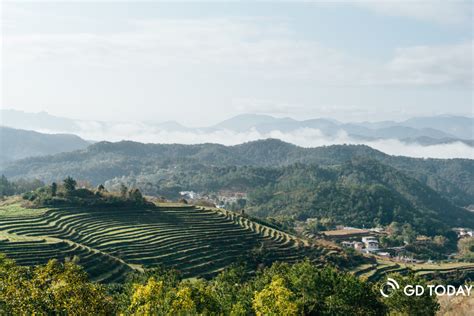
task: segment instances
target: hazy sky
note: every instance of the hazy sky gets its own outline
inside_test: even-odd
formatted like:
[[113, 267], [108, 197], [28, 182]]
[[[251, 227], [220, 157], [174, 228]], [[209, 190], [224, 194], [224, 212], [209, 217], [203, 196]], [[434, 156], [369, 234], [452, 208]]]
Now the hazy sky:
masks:
[[473, 1], [413, 1], [289, 2], [226, 1], [178, 3], [134, 1], [116, 3], [112, 1], [50, 2], [36, 0], [30, 3], [22, 1], [2, 2], [2, 90], [1, 97], [2, 107], [34, 112], [45, 111], [57, 115], [83, 119], [164, 121], [175, 120], [192, 125], [207, 125], [240, 113], [261, 113], [298, 118], [332, 117], [341, 120], [362, 120], [399, 119], [417, 115], [452, 114], [473, 115]]

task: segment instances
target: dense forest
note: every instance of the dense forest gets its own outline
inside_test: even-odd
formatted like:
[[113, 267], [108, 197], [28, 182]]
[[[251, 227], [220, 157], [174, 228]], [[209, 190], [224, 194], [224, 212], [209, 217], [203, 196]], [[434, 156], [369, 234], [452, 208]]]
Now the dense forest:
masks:
[[234, 146], [226, 146], [215, 144], [185, 145], [175, 144], [145, 144], [127, 141], [115, 143], [105, 142], [96, 143], [83, 150], [50, 156], [30, 158], [12, 162], [0, 171], [10, 178], [36, 178], [48, 182], [57, 181], [69, 174], [77, 179], [86, 180], [96, 185], [113, 178], [141, 174], [157, 174], [163, 170], [181, 166], [200, 165], [222, 167], [250, 166], [257, 167], [280, 167], [300, 163], [322, 166], [333, 166], [343, 164], [358, 157], [373, 159], [392, 167], [428, 186], [453, 203], [460, 206], [474, 205], [474, 161], [467, 159], [424, 159], [390, 156], [364, 145], [337, 145], [312, 148], [303, 148], [274, 139], [267, 139]]
[[146, 194], [178, 198], [180, 191], [191, 190], [198, 192], [218, 192], [224, 190], [242, 192], [247, 192], [246, 210], [254, 215], [261, 217], [290, 216], [299, 220], [310, 218], [329, 218], [335, 223], [359, 227], [387, 226], [392, 222], [410, 223], [418, 232], [429, 235], [441, 234], [450, 227], [465, 226], [474, 227], [474, 214], [456, 206], [429, 187], [393, 168], [374, 160], [358, 158], [336, 166], [323, 167], [316, 165], [297, 164], [281, 167], [212, 167], [201, 165], [192, 165], [169, 169], [162, 169], [157, 173], [136, 175], [117, 178], [106, 182], [108, 187], [116, 187], [122, 183], [139, 188]]

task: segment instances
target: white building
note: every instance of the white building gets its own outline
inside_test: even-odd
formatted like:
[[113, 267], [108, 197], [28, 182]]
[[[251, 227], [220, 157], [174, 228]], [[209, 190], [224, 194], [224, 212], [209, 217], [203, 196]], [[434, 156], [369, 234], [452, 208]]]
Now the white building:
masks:
[[379, 244], [377, 238], [372, 236], [367, 236], [362, 238], [362, 242], [364, 243], [365, 247], [366, 250], [370, 252], [373, 251], [377, 251], [379, 248]]
[[465, 228], [454, 228], [456, 229], [452, 229], [457, 233], [458, 237], [458, 238], [471, 237], [473, 237], [473, 230]]
[[192, 191], [183, 191], [179, 192], [181, 196], [183, 196], [185, 198], [194, 199], [198, 198], [198, 194], [196, 192]]

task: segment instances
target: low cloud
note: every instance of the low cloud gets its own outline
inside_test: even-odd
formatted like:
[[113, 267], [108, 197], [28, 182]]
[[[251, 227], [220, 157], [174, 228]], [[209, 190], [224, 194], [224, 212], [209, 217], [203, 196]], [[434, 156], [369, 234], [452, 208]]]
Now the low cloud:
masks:
[[253, 129], [243, 132], [237, 132], [225, 129], [213, 130], [178, 130], [174, 131], [166, 130], [143, 123], [126, 123], [106, 124], [91, 122], [78, 123], [81, 128], [76, 134], [85, 139], [98, 141], [103, 140], [114, 141], [129, 140], [147, 143], [176, 143], [187, 144], [216, 143], [226, 145], [235, 145], [251, 141], [270, 138], [274, 138], [303, 147], [315, 147], [339, 144], [364, 144], [387, 154], [423, 158], [463, 158], [474, 159], [474, 148], [461, 142], [454, 142], [445, 144], [429, 145], [423, 145], [416, 143], [408, 143], [395, 139], [385, 139], [370, 141], [363, 141], [352, 138], [346, 132], [342, 130], [331, 136], [326, 135], [317, 129], [303, 128], [288, 132], [284, 132], [277, 130], [263, 133]]

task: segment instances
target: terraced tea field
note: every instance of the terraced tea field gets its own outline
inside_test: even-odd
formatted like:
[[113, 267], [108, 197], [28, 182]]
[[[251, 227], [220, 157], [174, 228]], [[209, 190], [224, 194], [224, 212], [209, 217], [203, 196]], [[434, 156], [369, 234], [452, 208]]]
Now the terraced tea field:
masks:
[[352, 273], [357, 276], [372, 281], [376, 281], [391, 273], [395, 273], [406, 274], [410, 270], [414, 272], [415, 274], [423, 276], [428, 276], [435, 273], [444, 274], [448, 274], [460, 272], [468, 273], [474, 275], [474, 263], [462, 262], [445, 263], [435, 264], [410, 264], [402, 263], [386, 260], [379, 260], [374, 264], [364, 264], [352, 270]]
[[[253, 249], [265, 248], [273, 260], [293, 262], [302, 259], [307, 249], [303, 241], [280, 231], [258, 224], [232, 212], [188, 206], [170, 206], [146, 209], [115, 208], [87, 209], [78, 208], [29, 210], [14, 206], [0, 207], [0, 253], [4, 253], [22, 265], [42, 264], [53, 258], [61, 260], [73, 259], [83, 266], [93, 280], [101, 282], [119, 282], [124, 279], [127, 272], [162, 265], [178, 269], [184, 277], [209, 277], [235, 262], [241, 257], [250, 256]], [[330, 250], [321, 247], [321, 255]]]

